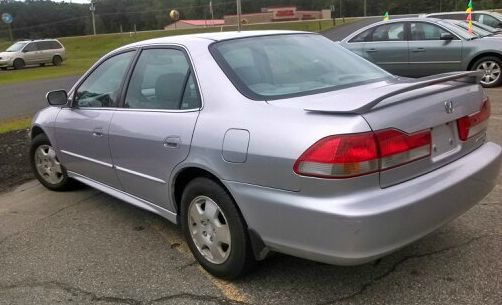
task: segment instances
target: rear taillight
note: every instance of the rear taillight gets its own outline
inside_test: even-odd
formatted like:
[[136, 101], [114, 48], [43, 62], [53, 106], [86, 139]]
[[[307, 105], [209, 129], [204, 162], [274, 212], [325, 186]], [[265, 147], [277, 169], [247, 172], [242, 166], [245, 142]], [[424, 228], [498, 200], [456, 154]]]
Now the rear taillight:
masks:
[[304, 152], [296, 162], [294, 166], [294, 172], [300, 175], [329, 178], [345, 178], [359, 176], [402, 165], [430, 155], [431, 139], [430, 131], [423, 131], [412, 134], [407, 134], [401, 131], [392, 129], [373, 132], [332, 136], [321, 139]]
[[375, 136], [372, 132], [366, 133], [332, 136], [321, 139], [304, 152], [296, 162], [294, 166], [294, 171], [298, 174], [319, 177], [336, 177], [340, 178], [357, 176], [377, 171], [378, 169], [378, 153]]
[[458, 129], [459, 137], [462, 141], [465, 141], [471, 137], [483, 131], [487, 126], [491, 111], [490, 100], [487, 98], [484, 102], [480, 111], [475, 113], [468, 116], [465, 116], [457, 120], [457, 125]]
[[431, 135], [430, 131], [424, 131], [411, 134], [407, 134], [398, 130], [393, 129], [378, 131], [376, 133], [380, 151], [381, 163], [380, 169], [386, 169], [405, 164], [430, 155], [431, 147]]

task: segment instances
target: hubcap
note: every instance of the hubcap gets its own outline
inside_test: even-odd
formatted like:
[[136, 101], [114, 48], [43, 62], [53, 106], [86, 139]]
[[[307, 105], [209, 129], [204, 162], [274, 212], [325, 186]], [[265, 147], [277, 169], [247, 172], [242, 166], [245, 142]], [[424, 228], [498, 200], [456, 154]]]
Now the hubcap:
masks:
[[231, 250], [231, 237], [228, 223], [222, 211], [214, 201], [208, 197], [204, 196], [198, 196], [190, 203], [188, 216], [189, 226], [192, 239], [198, 250], [209, 262], [216, 264], [222, 264], [227, 260]]
[[477, 70], [479, 71], [483, 71], [484, 73], [481, 79], [481, 83], [483, 84], [490, 85], [496, 82], [497, 82], [500, 77], [501, 73], [501, 68], [499, 64], [497, 62], [493, 61], [486, 61], [477, 66]]
[[40, 145], [35, 152], [35, 163], [38, 174], [47, 182], [51, 184], [56, 184], [60, 183], [63, 179], [63, 174], [60, 162], [57, 159], [56, 154], [54, 150], [51, 146], [47, 145]]

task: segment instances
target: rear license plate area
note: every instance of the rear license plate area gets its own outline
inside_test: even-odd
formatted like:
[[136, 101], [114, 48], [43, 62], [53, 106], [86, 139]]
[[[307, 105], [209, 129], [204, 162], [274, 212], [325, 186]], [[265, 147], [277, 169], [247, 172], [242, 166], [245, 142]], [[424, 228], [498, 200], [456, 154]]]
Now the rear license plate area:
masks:
[[460, 148], [459, 143], [455, 122], [449, 122], [432, 128], [431, 133], [432, 138], [431, 157], [433, 161], [437, 161], [457, 152]]

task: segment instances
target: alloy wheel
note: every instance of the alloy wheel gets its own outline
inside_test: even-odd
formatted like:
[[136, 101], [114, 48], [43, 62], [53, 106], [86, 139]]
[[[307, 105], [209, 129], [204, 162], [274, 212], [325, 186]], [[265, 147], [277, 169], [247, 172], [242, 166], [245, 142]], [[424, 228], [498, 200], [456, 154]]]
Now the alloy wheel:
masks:
[[495, 83], [499, 80], [501, 73], [501, 68], [500, 66], [497, 62], [493, 61], [485, 61], [480, 63], [477, 67], [478, 72], [479, 71], [483, 71], [484, 73], [482, 77], [481, 78], [481, 83], [485, 85], [491, 85]]
[[48, 145], [41, 145], [37, 147], [34, 156], [36, 169], [41, 178], [45, 180], [48, 184], [57, 184], [63, 181], [64, 177], [62, 168], [60, 163], [56, 156], [54, 149]]
[[210, 198], [206, 196], [198, 196], [192, 200], [189, 206], [188, 213], [189, 218], [188, 222], [191, 237], [196, 247], [202, 256], [210, 262], [214, 264], [222, 264], [228, 259], [231, 249], [231, 238], [230, 229], [225, 216], [219, 206]]

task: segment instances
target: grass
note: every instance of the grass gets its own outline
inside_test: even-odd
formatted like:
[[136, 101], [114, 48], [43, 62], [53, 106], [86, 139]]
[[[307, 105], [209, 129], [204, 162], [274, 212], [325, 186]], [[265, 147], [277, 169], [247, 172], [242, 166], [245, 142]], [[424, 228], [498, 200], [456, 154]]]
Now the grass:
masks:
[[7, 133], [13, 131], [24, 129], [26, 129], [30, 127], [32, 119], [31, 117], [22, 117], [24, 118], [10, 119], [5, 121], [1, 121], [0, 124], [0, 134]]
[[[56, 78], [67, 76], [79, 75], [86, 71], [89, 67], [101, 57], [110, 51], [123, 45], [147, 39], [176, 35], [220, 31], [229, 31], [236, 30], [235, 26], [193, 29], [187, 29], [163, 31], [164, 30], [157, 31], [130, 33], [102, 34], [103, 35], [60, 38], [60, 41], [66, 46], [68, 59], [62, 66], [57, 67], [49, 65], [43, 68], [29, 68], [21, 70], [12, 70], [0, 72], [0, 85], [18, 83], [26, 81]], [[245, 25], [244, 30], [264, 30], [268, 29], [287, 30], [295, 30], [317, 32], [323, 31], [333, 27], [332, 20], [313, 20], [315, 21], [289, 22]], [[0, 43], [0, 50], [8, 48], [9, 43], [4, 41]], [[353, 20], [347, 19], [346, 24]]]

